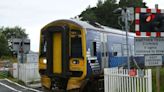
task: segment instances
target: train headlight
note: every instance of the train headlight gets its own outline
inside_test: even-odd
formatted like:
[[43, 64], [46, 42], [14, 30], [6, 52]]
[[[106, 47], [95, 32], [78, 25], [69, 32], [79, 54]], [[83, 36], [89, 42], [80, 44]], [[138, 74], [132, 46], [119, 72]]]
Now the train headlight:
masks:
[[47, 60], [45, 59], [43, 59], [43, 63], [46, 64], [47, 64]]
[[72, 63], [75, 64], [79, 64], [79, 60], [73, 60]]

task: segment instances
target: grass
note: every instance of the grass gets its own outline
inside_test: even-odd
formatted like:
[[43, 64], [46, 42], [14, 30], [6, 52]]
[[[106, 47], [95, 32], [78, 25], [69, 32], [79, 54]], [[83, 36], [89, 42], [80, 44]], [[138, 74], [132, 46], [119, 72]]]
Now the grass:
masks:
[[5, 77], [4, 76], [0, 76], [0, 79], [4, 79]]
[[4, 71], [0, 71], [0, 79], [3, 79], [9, 76], [10, 76], [9, 73], [10, 72]]
[[[156, 81], [156, 68], [152, 68], [152, 82], [153, 92], [157, 92]], [[160, 92], [164, 92], [164, 68], [160, 68]]]
[[7, 61], [5, 60], [12, 62], [10, 63], [14, 63], [17, 62], [17, 58], [15, 57], [6, 56], [2, 56], [0, 59], [0, 64], [1, 62], [4, 63], [1, 61]]

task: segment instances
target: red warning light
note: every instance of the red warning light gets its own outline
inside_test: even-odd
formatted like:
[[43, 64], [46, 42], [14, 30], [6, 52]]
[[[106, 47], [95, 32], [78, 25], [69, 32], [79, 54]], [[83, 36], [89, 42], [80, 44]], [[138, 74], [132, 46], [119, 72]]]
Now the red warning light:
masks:
[[146, 18], [146, 22], [148, 22], [152, 21], [155, 17], [155, 16], [156, 15], [152, 14], [150, 15]]
[[152, 19], [153, 18], [149, 15], [146, 19], [146, 22], [150, 22]]

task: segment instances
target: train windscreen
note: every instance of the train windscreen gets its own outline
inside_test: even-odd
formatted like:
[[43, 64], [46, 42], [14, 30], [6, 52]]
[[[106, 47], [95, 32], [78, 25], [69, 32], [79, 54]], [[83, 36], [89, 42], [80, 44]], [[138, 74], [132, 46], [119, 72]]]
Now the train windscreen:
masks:
[[82, 40], [81, 42], [82, 38], [81, 40], [81, 34], [80, 30], [71, 30], [71, 57], [73, 58], [77, 58], [82, 57]]
[[41, 35], [41, 43], [40, 47], [41, 45], [40, 50], [40, 55], [41, 57], [45, 57], [46, 55], [47, 42], [45, 39], [45, 36], [43, 35]]

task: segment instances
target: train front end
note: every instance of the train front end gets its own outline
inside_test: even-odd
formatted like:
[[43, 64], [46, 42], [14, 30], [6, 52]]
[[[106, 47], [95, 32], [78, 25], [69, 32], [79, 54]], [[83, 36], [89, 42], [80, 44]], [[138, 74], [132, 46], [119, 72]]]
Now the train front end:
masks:
[[80, 88], [80, 87], [82, 84], [87, 72], [86, 68], [87, 64], [86, 55], [86, 46], [85, 31], [83, 28], [76, 24], [66, 20], [60, 20], [51, 23], [47, 25], [41, 30], [40, 39], [40, 45], [39, 64], [39, 72], [41, 76], [41, 80], [42, 86], [44, 86], [46, 88], [51, 89], [55, 88], [68, 90]]

